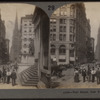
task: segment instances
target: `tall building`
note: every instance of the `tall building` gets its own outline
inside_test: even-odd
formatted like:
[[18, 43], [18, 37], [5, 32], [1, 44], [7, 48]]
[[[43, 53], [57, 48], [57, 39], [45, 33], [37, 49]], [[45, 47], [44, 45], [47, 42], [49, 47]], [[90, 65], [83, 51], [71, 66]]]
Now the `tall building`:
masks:
[[17, 11], [16, 13], [15, 24], [13, 32], [12, 43], [10, 54], [10, 60], [13, 62], [18, 61], [16, 62], [21, 62], [19, 60], [20, 48], [20, 44], [21, 36], [20, 32], [18, 28], [18, 24]]
[[0, 14], [0, 64], [3, 64], [8, 62], [10, 60], [5, 59], [9, 57], [9, 52], [8, 54], [7, 46], [10, 44], [6, 45], [6, 37], [5, 39], [6, 34], [5, 21], [4, 22], [1, 18], [1, 11]]
[[86, 17], [85, 7], [83, 3], [71, 3], [73, 4], [68, 4], [61, 7], [56, 10], [52, 15], [50, 19], [50, 35], [51, 53], [51, 58], [52, 60], [56, 59], [58, 65], [61, 64], [69, 64], [82, 63], [87, 62], [87, 50], [88, 46], [86, 44], [87, 41], [90, 41], [90, 37], [91, 31], [89, 20]]
[[[34, 52], [31, 52], [34, 50], [30, 50], [34, 48], [34, 38], [35, 38], [34, 35], [34, 24], [32, 23], [32, 19], [33, 15], [26, 15], [26, 16], [21, 18], [21, 63], [28, 64], [34, 64]], [[30, 46], [32, 46], [33, 44], [33, 47]]]
[[98, 29], [97, 42], [95, 55], [95, 57], [99, 63], [100, 61], [100, 25]]

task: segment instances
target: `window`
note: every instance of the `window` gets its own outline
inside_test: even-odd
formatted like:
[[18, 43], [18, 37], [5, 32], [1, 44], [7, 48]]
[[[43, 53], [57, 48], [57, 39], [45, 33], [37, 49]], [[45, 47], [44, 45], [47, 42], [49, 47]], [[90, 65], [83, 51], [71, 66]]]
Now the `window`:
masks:
[[60, 24], [66, 24], [66, 19], [60, 19]]
[[63, 41], [66, 41], [66, 34], [64, 34], [63, 37]]
[[51, 45], [51, 55], [55, 55], [55, 51], [56, 49], [54, 45]]
[[66, 32], [66, 26], [64, 26], [64, 28], [63, 32]]
[[56, 34], [53, 34], [53, 41], [57, 40], [56, 39]]
[[24, 24], [24, 26], [27, 26], [27, 24]]
[[70, 32], [74, 33], [72, 32], [74, 32], [74, 27], [72, 26], [70, 26]]
[[70, 57], [74, 57], [74, 50], [70, 50]]
[[53, 26], [53, 32], [56, 32], [56, 26]]
[[59, 35], [59, 40], [62, 41], [62, 34]]
[[73, 25], [74, 25], [74, 20], [72, 19], [70, 19], [70, 24]]
[[66, 59], [59, 59], [59, 62], [66, 62]]
[[50, 27], [50, 31], [52, 32], [56, 32], [56, 26], [54, 25]]
[[74, 44], [71, 44], [69, 45], [71, 50], [74, 49]]
[[74, 35], [70, 34], [70, 41], [73, 41], [73, 36]]
[[33, 24], [30, 23], [29, 25], [31, 26]]
[[24, 55], [24, 58], [26, 58], [26, 55]]
[[52, 38], [53, 38], [51, 33], [50, 35], [50, 39], [52, 42]]
[[27, 38], [24, 38], [24, 41], [27, 41]]
[[28, 45], [24, 44], [24, 48], [28, 47], [26, 46]]
[[59, 30], [60, 29], [59, 31], [62, 32], [66, 32], [66, 26], [60, 26]]
[[24, 32], [27, 32], [25, 29]]
[[23, 52], [26, 53], [26, 51]]
[[29, 38], [29, 41], [32, 41], [32, 38]]
[[32, 30], [29, 30], [29, 32], [32, 32]]
[[67, 15], [67, 7], [64, 6], [60, 8], [60, 15], [65, 16], [63, 15]]
[[59, 54], [61, 55], [65, 55], [66, 51], [66, 47], [63, 45], [62, 44], [59, 48]]
[[60, 34], [59, 36], [59, 40], [62, 41], [66, 41], [66, 34]]
[[32, 32], [32, 27], [30, 27], [29, 30], [29, 32]]

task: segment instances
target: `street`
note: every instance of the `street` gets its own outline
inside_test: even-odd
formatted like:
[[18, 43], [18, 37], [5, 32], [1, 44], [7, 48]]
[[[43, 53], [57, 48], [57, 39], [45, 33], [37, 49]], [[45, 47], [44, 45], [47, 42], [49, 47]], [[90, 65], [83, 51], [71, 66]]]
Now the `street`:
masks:
[[76, 83], [74, 81], [74, 76], [73, 72], [74, 74], [74, 69], [73, 68], [69, 69], [65, 71], [63, 71], [63, 74], [65, 74], [65, 76], [55, 81], [60, 83], [61, 84], [57, 87], [55, 88], [57, 89], [61, 89], [74, 88], [100, 88], [100, 83], [98, 86], [97, 83], [96, 79], [95, 77], [95, 82], [94, 83], [90, 82], [89, 83], [86, 79], [86, 82], [83, 82], [82, 76], [80, 74], [79, 77], [80, 82]]

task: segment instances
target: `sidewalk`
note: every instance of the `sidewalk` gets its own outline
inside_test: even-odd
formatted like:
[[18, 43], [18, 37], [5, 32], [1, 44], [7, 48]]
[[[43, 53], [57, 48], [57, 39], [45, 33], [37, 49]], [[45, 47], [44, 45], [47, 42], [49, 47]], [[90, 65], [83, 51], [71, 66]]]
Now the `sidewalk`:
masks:
[[37, 89], [37, 87], [29, 86], [22, 86], [18, 84], [14, 86], [12, 86], [12, 83], [6, 84], [8, 83], [2, 84], [4, 83], [0, 83], [0, 89]]

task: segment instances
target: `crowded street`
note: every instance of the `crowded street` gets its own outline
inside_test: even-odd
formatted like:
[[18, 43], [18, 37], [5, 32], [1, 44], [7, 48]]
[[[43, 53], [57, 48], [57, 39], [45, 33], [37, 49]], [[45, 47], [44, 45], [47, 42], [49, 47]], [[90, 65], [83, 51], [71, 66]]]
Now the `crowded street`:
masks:
[[[92, 76], [89, 82], [88, 80], [88, 76], [86, 76], [85, 81], [85, 83], [83, 79], [82, 73], [79, 73], [79, 81], [77, 82], [76, 83], [74, 79], [75, 75], [74, 72], [74, 68], [68, 68], [67, 70], [63, 70], [62, 73], [63, 77], [59, 78], [55, 77], [53, 77], [53, 82], [56, 82], [57, 83], [58, 81], [59, 85], [60, 86], [54, 87], [58, 89], [62, 88], [66, 89], [64, 88], [100, 88], [100, 84], [98, 83], [97, 85], [97, 77], [95, 74], [95, 78], [93, 83], [92, 80]], [[95, 69], [97, 69], [96, 67]]]

